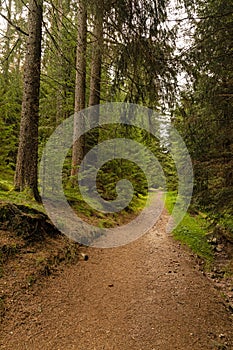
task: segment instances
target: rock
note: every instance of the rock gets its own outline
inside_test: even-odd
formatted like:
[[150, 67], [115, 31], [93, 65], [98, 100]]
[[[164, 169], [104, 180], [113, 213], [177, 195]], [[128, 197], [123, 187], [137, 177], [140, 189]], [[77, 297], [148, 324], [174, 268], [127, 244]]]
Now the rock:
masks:
[[80, 253], [80, 258], [85, 261], [87, 261], [89, 259], [88, 255], [84, 253]]
[[221, 245], [217, 245], [216, 249], [216, 253], [217, 252], [219, 253], [223, 251], [223, 246]]

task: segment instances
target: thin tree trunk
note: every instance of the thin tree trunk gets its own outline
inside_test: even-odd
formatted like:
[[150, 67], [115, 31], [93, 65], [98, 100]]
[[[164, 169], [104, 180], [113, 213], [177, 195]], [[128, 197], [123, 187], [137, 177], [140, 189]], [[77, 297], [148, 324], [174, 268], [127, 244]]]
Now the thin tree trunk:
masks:
[[43, 0], [30, 0], [29, 6], [28, 25], [28, 34], [27, 51], [25, 60], [24, 75], [24, 86], [21, 118], [19, 143], [15, 177], [15, 188], [20, 191], [27, 189], [31, 192], [36, 200], [40, 200], [38, 189], [38, 121], [39, 101], [40, 79], [41, 55], [42, 24], [43, 8]]
[[[77, 49], [76, 58], [76, 70], [75, 93], [75, 104], [74, 109], [75, 115], [83, 109], [85, 108], [86, 82], [86, 52], [87, 30], [87, 11], [86, 7], [85, 0], [80, 0], [78, 4], [78, 18], [77, 16], [78, 24]], [[78, 171], [78, 166], [80, 165], [84, 155], [85, 139], [84, 135], [77, 140], [73, 143], [72, 154], [72, 163], [71, 176], [75, 176]], [[78, 130], [82, 130], [83, 126], [80, 120], [74, 121], [74, 141]]]
[[[56, 106], [56, 125], [58, 125], [62, 122], [63, 118], [63, 100], [62, 102], [63, 89], [61, 84], [58, 85], [58, 86]], [[57, 6], [58, 6], [56, 15], [57, 19], [57, 36], [59, 44], [62, 42], [62, 33], [63, 17], [64, 13], [63, 8], [63, 2], [62, 0], [58, 0]], [[57, 50], [57, 60], [58, 64], [56, 69], [57, 71], [58, 77], [58, 81], [62, 74], [62, 65], [63, 63], [61, 51]]]
[[101, 73], [102, 62], [103, 40], [103, 10], [101, 5], [96, 11], [94, 27], [93, 36], [94, 36], [93, 43], [92, 51], [91, 74], [90, 87], [89, 106], [99, 105], [100, 101], [100, 95]]
[[[11, 32], [11, 27], [10, 22], [7, 22], [6, 32], [5, 37], [4, 54], [3, 61], [3, 68], [4, 86], [4, 92], [8, 91], [7, 90], [8, 85], [9, 81], [9, 70], [10, 50]], [[8, 0], [7, 13], [8, 20], [11, 21], [12, 9], [12, 0]]]
[[[91, 69], [90, 88], [89, 103], [89, 107], [96, 106], [94, 110], [91, 111], [93, 118], [98, 121], [99, 117], [99, 107], [101, 95], [101, 70], [102, 66], [103, 46], [103, 6], [99, 4], [99, 6], [96, 6], [96, 11], [94, 21], [93, 37], [92, 54]], [[95, 130], [90, 132], [89, 133], [86, 138], [85, 152], [87, 152], [94, 147], [98, 143], [99, 137], [99, 129]], [[96, 155], [96, 160], [98, 159], [98, 155]], [[96, 161], [93, 159], [94, 163]]]

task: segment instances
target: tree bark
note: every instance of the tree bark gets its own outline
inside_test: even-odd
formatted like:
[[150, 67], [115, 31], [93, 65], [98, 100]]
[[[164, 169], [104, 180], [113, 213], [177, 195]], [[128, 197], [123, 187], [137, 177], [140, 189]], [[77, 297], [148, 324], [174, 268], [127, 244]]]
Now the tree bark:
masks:
[[[63, 9], [63, 2], [62, 0], [58, 0], [57, 3], [56, 19], [57, 21], [57, 36], [59, 44], [62, 43], [62, 29], [64, 12]], [[63, 89], [61, 84], [59, 84], [58, 87], [56, 102], [56, 125], [59, 125], [63, 120], [63, 101], [62, 97], [63, 93]], [[58, 64], [56, 69], [57, 73], [57, 79], [59, 80], [62, 75], [62, 63], [63, 65], [62, 55], [60, 50], [57, 50], [57, 60]]]
[[96, 10], [96, 11], [93, 34], [94, 38], [92, 50], [91, 74], [90, 85], [89, 107], [90, 106], [99, 105], [100, 101], [100, 97], [101, 75], [102, 60], [103, 44], [103, 10], [102, 6], [99, 6]]
[[24, 85], [22, 107], [19, 142], [15, 178], [15, 189], [22, 191], [28, 188], [38, 202], [40, 199], [38, 188], [38, 136], [39, 102], [40, 79], [41, 59], [42, 22], [43, 10], [43, 0], [30, 0], [29, 4], [28, 25], [28, 37], [24, 71]]
[[[96, 11], [94, 19], [93, 39], [92, 50], [91, 73], [90, 84], [89, 107], [96, 106], [94, 110], [95, 111], [91, 110], [92, 116], [95, 120], [99, 120], [99, 107], [101, 95], [101, 70], [102, 66], [103, 46], [104, 39], [103, 36], [103, 23], [104, 11], [103, 4], [96, 4]], [[90, 131], [86, 137], [85, 150], [85, 154], [91, 149], [98, 143], [99, 137], [99, 129], [95, 129], [97, 130]], [[96, 155], [96, 160], [98, 159], [98, 155]]]
[[[87, 11], [86, 7], [85, 0], [79, 0], [78, 7], [78, 14], [77, 18], [78, 22], [77, 48], [76, 55], [76, 70], [75, 93], [75, 104], [74, 109], [75, 115], [83, 109], [85, 109], [85, 105], [86, 101], [85, 97], [86, 93], [86, 54], [87, 32]], [[71, 176], [77, 175], [78, 170], [78, 166], [80, 165], [84, 155], [85, 141], [84, 135], [75, 141], [77, 132], [80, 128], [82, 130], [83, 126], [80, 120], [75, 120], [74, 125], [74, 141], [72, 149], [72, 161]]]
[[5, 36], [4, 54], [3, 61], [3, 68], [4, 86], [4, 94], [7, 90], [9, 81], [9, 69], [10, 51], [11, 31], [11, 27], [10, 23], [12, 15], [12, 0], [10, 0], [8, 1], [7, 10], [7, 17], [9, 20], [7, 23], [6, 31]]

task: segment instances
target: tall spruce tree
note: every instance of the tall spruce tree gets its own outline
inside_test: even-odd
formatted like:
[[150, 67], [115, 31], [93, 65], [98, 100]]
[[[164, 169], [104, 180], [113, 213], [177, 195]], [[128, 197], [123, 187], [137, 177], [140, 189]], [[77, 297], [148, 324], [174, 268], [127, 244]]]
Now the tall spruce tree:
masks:
[[[77, 38], [76, 61], [76, 68], [75, 91], [75, 95], [74, 110], [76, 117], [80, 111], [85, 108], [86, 104], [86, 68], [87, 62], [86, 58], [87, 36], [87, 6], [85, 0], [78, 0], [77, 19], [77, 31], [78, 29]], [[81, 121], [76, 119], [74, 123], [74, 141], [72, 149], [72, 161], [71, 176], [75, 176], [77, 174], [78, 168], [82, 160], [84, 155], [85, 145], [85, 135], [81, 136], [77, 141], [75, 138], [77, 132], [77, 128], [82, 128]]]
[[29, 189], [32, 194], [38, 202], [40, 198], [37, 185], [38, 177], [37, 173], [38, 167], [38, 120], [39, 102], [40, 80], [41, 56], [42, 25], [43, 7], [43, 0], [30, 0], [29, 4], [28, 23], [28, 33], [27, 50], [24, 69], [24, 83], [21, 120], [20, 128], [19, 143], [15, 176], [15, 188], [20, 191], [27, 189]]

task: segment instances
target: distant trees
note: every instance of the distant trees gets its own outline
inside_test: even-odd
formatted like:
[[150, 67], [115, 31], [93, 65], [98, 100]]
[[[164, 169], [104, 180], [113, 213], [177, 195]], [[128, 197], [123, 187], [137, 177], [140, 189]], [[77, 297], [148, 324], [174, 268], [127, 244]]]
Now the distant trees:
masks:
[[[129, 2], [124, 0], [117, 2], [107, 1], [103, 3], [99, 1], [93, 1], [86, 7], [88, 18], [83, 18], [85, 2], [79, 2], [77, 54], [76, 69], [76, 82], [75, 113], [86, 106], [98, 105], [103, 99], [141, 103], [157, 108], [164, 92], [164, 87], [167, 86], [167, 91], [171, 91], [172, 82], [175, 78], [174, 66], [169, 63], [172, 53], [172, 47], [165, 43], [166, 32], [161, 23], [166, 19], [165, 3], [161, 2], [151, 5], [149, 1], [144, 0], [145, 7], [141, 14], [139, 1]], [[74, 143], [72, 151], [72, 165], [71, 174], [74, 176], [84, 154], [98, 142], [98, 130], [94, 130]], [[86, 20], [88, 21], [91, 32], [88, 37], [84, 31]], [[85, 99], [85, 91], [88, 98], [88, 103], [84, 103]], [[85, 45], [85, 37], [89, 42]], [[88, 78], [84, 79], [87, 71]], [[90, 52], [89, 58], [85, 55]], [[148, 20], [149, 26], [145, 24]], [[82, 64], [86, 63], [87, 67]]]
[[[4, 31], [1, 32], [0, 47], [0, 112], [0, 141], [1, 145], [0, 164], [7, 165], [10, 167], [15, 167], [15, 161], [16, 161], [18, 137], [20, 113], [22, 97], [22, 77], [21, 66], [24, 55], [23, 51], [24, 45], [22, 37], [26, 38], [25, 34], [23, 34], [24, 30], [20, 31], [18, 28], [23, 28], [24, 22], [20, 14], [20, 10], [13, 0], [9, 0], [4, 2], [0, 8], [1, 19], [5, 21]], [[2, 10], [5, 4], [5, 12]]]
[[[28, 27], [25, 18], [25, 11], [28, 5], [16, 0], [8, 0], [7, 7], [2, 9], [2, 15], [6, 22], [4, 45], [5, 65], [1, 65], [1, 82], [15, 71], [17, 82], [13, 88], [13, 80], [9, 79], [12, 89], [4, 83], [2, 85], [6, 91], [0, 91], [0, 101], [4, 99], [5, 93], [11, 91], [18, 92], [18, 96], [11, 96], [11, 103], [5, 107], [10, 115], [16, 114], [18, 120], [12, 119], [9, 128], [4, 119], [0, 121], [6, 136], [13, 128], [16, 135], [20, 127], [17, 161], [14, 165], [16, 156], [15, 145], [11, 163], [13, 169], [16, 165], [15, 178], [15, 188], [22, 191], [28, 187], [38, 201], [39, 195], [37, 188], [37, 164], [45, 142], [58, 124], [73, 113], [89, 106], [97, 105], [103, 101], [128, 101], [159, 108], [162, 100], [170, 100], [175, 81], [175, 66], [172, 60], [174, 40], [173, 33], [166, 28], [166, 8], [168, 1], [133, 0], [105, 1], [94, 0], [90, 2], [83, 0], [76, 1], [56, 0], [44, 3], [40, 0], [29, 1]], [[72, 157], [66, 163], [66, 174], [74, 176], [85, 152], [98, 142], [99, 131], [95, 130], [73, 144]], [[4, 159], [9, 155], [8, 145], [5, 146]], [[138, 140], [145, 137], [139, 133], [133, 133]], [[8, 32], [16, 32], [15, 37], [10, 33], [10, 40], [7, 41]], [[22, 101], [21, 121], [19, 108]], [[24, 87], [20, 86], [23, 74]], [[27, 48], [22, 44], [27, 38]], [[110, 135], [115, 130], [108, 130]], [[15, 102], [18, 108], [12, 107]], [[43, 42], [41, 35], [43, 29]]]

